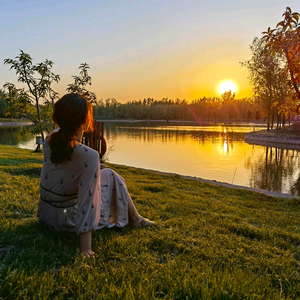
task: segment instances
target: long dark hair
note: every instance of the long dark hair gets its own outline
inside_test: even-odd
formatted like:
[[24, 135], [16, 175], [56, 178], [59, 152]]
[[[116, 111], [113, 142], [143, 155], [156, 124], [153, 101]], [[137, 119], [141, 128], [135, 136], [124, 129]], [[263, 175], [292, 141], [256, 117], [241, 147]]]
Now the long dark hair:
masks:
[[58, 125], [60, 129], [51, 133], [49, 141], [48, 141], [51, 152], [50, 158], [53, 163], [60, 163], [70, 159], [74, 149], [77, 144], [76, 135], [81, 128], [85, 131], [93, 131], [93, 109], [91, 104], [85, 97], [78, 94], [73, 93], [71, 94], [66, 94], [54, 104], [54, 110], [52, 118], [54, 123]]

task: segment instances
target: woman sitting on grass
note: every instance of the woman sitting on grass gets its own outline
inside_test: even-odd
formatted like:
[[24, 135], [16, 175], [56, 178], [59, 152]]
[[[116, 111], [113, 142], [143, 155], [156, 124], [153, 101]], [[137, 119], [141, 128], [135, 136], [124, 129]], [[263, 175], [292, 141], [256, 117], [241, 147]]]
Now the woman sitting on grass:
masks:
[[84, 132], [93, 130], [93, 117], [92, 106], [84, 97], [77, 94], [67, 94], [57, 101], [54, 106], [53, 120], [60, 128], [52, 132], [46, 139], [43, 146], [44, 160], [41, 174], [40, 197], [38, 211], [39, 222], [53, 227], [59, 230], [76, 232], [80, 235], [81, 247], [81, 253], [86, 257], [94, 256], [91, 244], [92, 231], [103, 228], [107, 228], [115, 226], [122, 227], [128, 225], [139, 227], [152, 225], [155, 223], [144, 218], [139, 215], [128, 192], [124, 179], [112, 170], [107, 168], [100, 171], [100, 165], [98, 152], [80, 143]]

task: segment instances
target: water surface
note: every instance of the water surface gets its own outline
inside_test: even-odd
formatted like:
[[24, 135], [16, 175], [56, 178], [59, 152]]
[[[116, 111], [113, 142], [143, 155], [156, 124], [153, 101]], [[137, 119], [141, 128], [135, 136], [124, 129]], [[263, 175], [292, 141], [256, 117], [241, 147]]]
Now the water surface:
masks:
[[[171, 123], [147, 122], [105, 122], [105, 135], [109, 149], [108, 158], [111, 163], [119, 164], [197, 177], [240, 185], [296, 195], [300, 195], [300, 170], [299, 151], [266, 146], [251, 145], [244, 142], [245, 133], [254, 130], [264, 129], [266, 127], [252, 125], [242, 126], [202, 126], [191, 124], [187, 125]], [[35, 148], [35, 136], [23, 132], [22, 128], [0, 128], [0, 143], [13, 145], [31, 149]]]

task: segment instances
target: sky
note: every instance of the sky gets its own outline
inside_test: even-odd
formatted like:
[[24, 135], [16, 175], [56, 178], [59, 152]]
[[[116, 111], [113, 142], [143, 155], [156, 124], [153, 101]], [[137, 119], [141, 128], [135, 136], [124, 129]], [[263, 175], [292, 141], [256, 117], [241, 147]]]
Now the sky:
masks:
[[2, 64], [5, 58], [14, 58], [19, 54], [21, 49], [32, 57], [35, 64], [48, 59], [54, 62], [53, 73], [61, 75], [61, 81], [52, 87], [62, 95], [66, 92], [67, 85], [72, 82], [72, 76], [78, 74], [79, 65], [85, 62], [89, 64], [92, 83], [90, 90], [96, 93], [98, 99], [116, 98], [121, 103], [147, 98], [160, 99], [164, 97], [172, 99], [180, 98], [190, 101], [197, 98], [220, 96], [218, 85], [224, 80], [233, 80], [237, 85], [236, 98], [251, 97], [251, 88], [248, 82], [248, 71], [239, 64], [251, 58], [249, 47], [255, 37], [261, 37], [268, 27], [274, 28], [281, 19], [287, 5], [294, 11], [300, 12], [300, 0], [290, 0], [288, 4], [278, 0], [245, 0], [241, 1], [205, 0], [125, 0], [121, 1], [111, 0], [0, 0], [0, 88], [7, 82], [17, 83], [17, 78], [13, 70], [9, 71], [9, 66]]

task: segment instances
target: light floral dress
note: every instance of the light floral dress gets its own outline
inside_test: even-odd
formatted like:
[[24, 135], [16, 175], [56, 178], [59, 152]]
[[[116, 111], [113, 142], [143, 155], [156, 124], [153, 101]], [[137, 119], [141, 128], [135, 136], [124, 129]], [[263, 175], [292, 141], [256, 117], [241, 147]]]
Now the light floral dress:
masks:
[[124, 179], [111, 169], [107, 168], [100, 171], [99, 154], [94, 150], [82, 144], [77, 145], [69, 161], [57, 164], [52, 163], [50, 159], [50, 150], [47, 140], [43, 146], [44, 160], [41, 174], [40, 191], [40, 197], [37, 216], [38, 214], [39, 223], [47, 224], [61, 231], [72, 231], [80, 234], [92, 230], [115, 226], [122, 227], [128, 224], [128, 200], [130, 196], [127, 189]]

